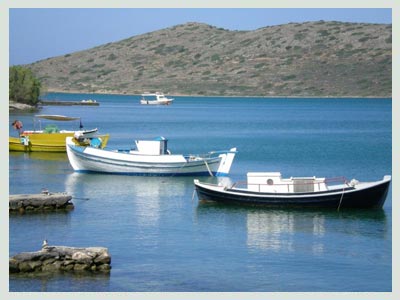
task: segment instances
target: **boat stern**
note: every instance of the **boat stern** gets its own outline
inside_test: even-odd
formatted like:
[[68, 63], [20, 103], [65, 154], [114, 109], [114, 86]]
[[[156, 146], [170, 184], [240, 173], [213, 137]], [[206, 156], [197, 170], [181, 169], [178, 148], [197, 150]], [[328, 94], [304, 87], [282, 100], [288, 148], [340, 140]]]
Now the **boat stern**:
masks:
[[221, 157], [221, 160], [215, 176], [228, 176], [231, 167], [235, 156], [237, 152], [237, 148], [235, 147], [236, 148], [231, 148], [230, 150], [223, 154], [220, 154], [219, 157]]

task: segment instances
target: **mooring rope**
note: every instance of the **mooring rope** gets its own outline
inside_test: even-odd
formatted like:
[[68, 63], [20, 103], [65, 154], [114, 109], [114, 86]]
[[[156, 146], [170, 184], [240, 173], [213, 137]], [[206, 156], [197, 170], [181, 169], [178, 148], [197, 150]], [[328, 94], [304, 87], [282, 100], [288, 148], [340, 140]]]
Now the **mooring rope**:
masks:
[[196, 193], [196, 187], [193, 191], [192, 198], [192, 204], [194, 202], [194, 198]]
[[204, 158], [203, 160], [211, 177], [215, 177], [214, 176], [210, 169], [206, 160]]
[[344, 194], [345, 188], [345, 184], [343, 184], [343, 189], [339, 204], [337, 210], [339, 212], [342, 202], [342, 201]]

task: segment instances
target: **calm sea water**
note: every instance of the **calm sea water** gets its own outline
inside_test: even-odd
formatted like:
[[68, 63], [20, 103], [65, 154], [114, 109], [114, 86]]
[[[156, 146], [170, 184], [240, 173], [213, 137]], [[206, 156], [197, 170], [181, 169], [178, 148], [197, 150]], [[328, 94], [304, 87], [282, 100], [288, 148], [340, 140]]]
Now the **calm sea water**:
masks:
[[[391, 187], [383, 210], [369, 211], [277, 210], [198, 203], [197, 197], [193, 195], [193, 177], [143, 177], [74, 173], [65, 154], [9, 153], [9, 189], [11, 194], [39, 192], [44, 187], [52, 191], [67, 191], [73, 195], [74, 210], [67, 213], [9, 215], [9, 256], [20, 252], [37, 251], [45, 238], [53, 245], [80, 247], [102, 246], [108, 248], [112, 258], [112, 269], [109, 275], [74, 275], [10, 276], [8, 290], [18, 292], [233, 292], [241, 291], [252, 292], [388, 292], [392, 290], [392, 196]], [[101, 133], [110, 133], [109, 148], [130, 148], [135, 139], [163, 136], [169, 139], [169, 148], [174, 153], [200, 153], [237, 147], [238, 151], [229, 178], [222, 179], [203, 177], [202, 181], [243, 180], [247, 171], [279, 171], [285, 176], [347, 177], [365, 181], [381, 179], [385, 174], [391, 174], [392, 138], [392, 99], [295, 99], [177, 97], [172, 106], [157, 107], [140, 105], [138, 96], [63, 94], [48, 94], [47, 99], [69, 100], [96, 99], [101, 106], [45, 106], [41, 113], [80, 116], [86, 129], [98, 127]], [[33, 128], [33, 114], [10, 114], [10, 120], [21, 119], [26, 129]], [[10, 125], [10, 135], [15, 134]]]

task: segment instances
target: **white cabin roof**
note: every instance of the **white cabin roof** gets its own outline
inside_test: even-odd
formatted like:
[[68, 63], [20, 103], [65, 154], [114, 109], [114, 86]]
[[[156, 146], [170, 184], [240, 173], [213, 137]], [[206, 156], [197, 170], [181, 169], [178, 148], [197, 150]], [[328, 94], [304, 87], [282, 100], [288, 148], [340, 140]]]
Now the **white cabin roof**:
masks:
[[281, 177], [281, 173], [279, 172], [248, 172], [247, 175], [247, 177]]

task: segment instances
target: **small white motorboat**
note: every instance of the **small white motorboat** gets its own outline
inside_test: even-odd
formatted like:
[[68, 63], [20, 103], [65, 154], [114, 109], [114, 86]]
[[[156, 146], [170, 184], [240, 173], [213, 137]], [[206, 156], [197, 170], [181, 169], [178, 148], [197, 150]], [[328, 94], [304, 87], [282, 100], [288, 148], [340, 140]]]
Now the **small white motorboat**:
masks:
[[141, 104], [148, 105], [171, 105], [174, 99], [172, 98], [167, 98], [163, 93], [157, 92], [155, 93], [145, 93], [141, 95], [142, 97], [140, 101]]

